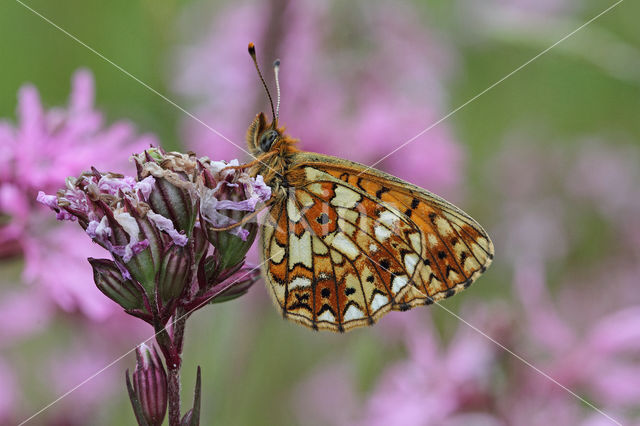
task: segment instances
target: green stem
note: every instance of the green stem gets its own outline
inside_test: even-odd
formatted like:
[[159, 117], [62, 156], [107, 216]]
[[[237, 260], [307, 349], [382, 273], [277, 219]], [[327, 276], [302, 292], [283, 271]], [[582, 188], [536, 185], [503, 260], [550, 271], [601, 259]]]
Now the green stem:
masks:
[[184, 333], [186, 322], [188, 316], [185, 312], [183, 308], [179, 307], [175, 311], [172, 329], [170, 357], [165, 357], [168, 373], [168, 396], [169, 426], [179, 426], [181, 420], [180, 405], [180, 380], [181, 356], [183, 348]]
[[180, 411], [180, 365], [176, 368], [168, 368], [168, 408], [169, 414], [168, 418], [170, 426], [179, 426], [181, 418]]
[[181, 357], [183, 346], [184, 332], [187, 316], [183, 308], [177, 308], [174, 317], [170, 335], [165, 327], [161, 325], [156, 325], [156, 340], [165, 358], [168, 380], [168, 418], [170, 426], [180, 426], [181, 417], [180, 408], [180, 381]]

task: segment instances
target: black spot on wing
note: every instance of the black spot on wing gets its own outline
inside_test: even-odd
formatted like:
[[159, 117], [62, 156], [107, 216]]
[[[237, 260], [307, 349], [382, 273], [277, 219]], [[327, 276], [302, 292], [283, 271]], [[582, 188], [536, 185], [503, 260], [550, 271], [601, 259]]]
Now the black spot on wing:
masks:
[[378, 199], [380, 199], [384, 193], [388, 192], [391, 190], [387, 187], [383, 186], [377, 191], [376, 190], [376, 194], [375, 194]]

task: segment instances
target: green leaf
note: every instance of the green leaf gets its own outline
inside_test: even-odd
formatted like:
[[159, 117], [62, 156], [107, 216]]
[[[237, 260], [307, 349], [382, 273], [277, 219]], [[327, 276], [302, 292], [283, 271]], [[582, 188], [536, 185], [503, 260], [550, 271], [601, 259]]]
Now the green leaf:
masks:
[[184, 416], [181, 420], [181, 426], [199, 426], [200, 411], [201, 401], [201, 369], [199, 365], [197, 368], [197, 376], [194, 394], [194, 401], [193, 406]]

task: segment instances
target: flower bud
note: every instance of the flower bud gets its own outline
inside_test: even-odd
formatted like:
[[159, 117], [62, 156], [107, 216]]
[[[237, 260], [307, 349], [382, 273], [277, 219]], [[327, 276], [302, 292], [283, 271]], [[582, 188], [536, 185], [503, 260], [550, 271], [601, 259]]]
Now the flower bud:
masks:
[[[150, 174], [141, 179], [109, 173], [102, 173], [93, 169], [75, 178], [67, 178], [67, 187], [51, 197], [40, 192], [37, 200], [58, 212], [58, 218], [62, 220], [77, 220], [92, 240], [109, 251], [113, 258], [113, 264], [108, 264], [109, 271], [105, 271], [107, 264], [103, 262], [94, 264], [95, 283], [103, 292], [133, 314], [142, 317], [139, 300], [134, 301], [130, 298], [134, 288], [143, 288], [150, 309], [160, 308], [158, 321], [165, 322], [171, 315], [169, 307], [174, 307], [191, 273], [192, 254], [187, 247], [189, 240], [185, 230], [179, 231], [171, 219], [153, 210], [149, 201], [167, 187], [158, 187], [156, 178]], [[189, 183], [174, 176], [162, 181], [166, 184], [173, 178], [181, 185], [177, 192], [182, 191], [176, 208], [170, 208], [170, 200], [160, 206], [175, 213], [186, 204], [194, 210], [197, 200], [188, 194], [195, 195], [195, 189], [183, 189]], [[115, 278], [115, 268], [120, 272], [119, 277]], [[187, 221], [193, 222], [194, 212]], [[163, 163], [171, 166], [170, 160]], [[154, 166], [159, 166], [154, 162], [150, 162]]]
[[136, 316], [151, 315], [145, 308], [142, 289], [138, 284], [131, 280], [124, 278], [122, 273], [115, 262], [105, 259], [99, 259], [89, 258], [88, 260], [93, 269], [94, 281], [99, 290], [103, 292], [108, 297], [117, 303], [128, 312], [134, 312], [139, 315]]
[[152, 175], [155, 180], [155, 190], [150, 193], [148, 202], [154, 212], [170, 220], [174, 223], [177, 230], [182, 231], [189, 237], [197, 218], [197, 201], [194, 184], [198, 171], [198, 163], [194, 154], [186, 154], [175, 152], [166, 153], [160, 148], [152, 148], [133, 157], [138, 171], [138, 179], [142, 180]]
[[200, 196], [200, 210], [201, 220], [205, 226], [207, 237], [217, 250], [217, 262], [221, 270], [237, 265], [243, 259], [254, 240], [257, 232], [257, 223], [253, 221], [226, 231], [218, 231], [214, 229], [227, 227], [238, 223], [249, 213], [254, 212], [258, 203], [263, 203], [269, 200], [271, 196], [271, 188], [264, 183], [262, 176], [252, 178], [246, 172], [226, 167], [238, 165], [237, 159], [229, 163], [223, 162], [203, 162], [201, 175], [197, 185]]
[[152, 350], [143, 343], [136, 350], [136, 355], [137, 361], [136, 368], [133, 374], [133, 389], [142, 410], [142, 413], [150, 426], [161, 425], [167, 409], [168, 392], [167, 394], [167, 378], [166, 373], [159, 355], [156, 349]]
[[220, 303], [229, 301], [237, 298], [247, 293], [250, 288], [260, 277], [260, 269], [255, 267], [251, 268], [243, 268], [238, 271], [222, 283], [218, 285], [223, 288], [226, 283], [230, 283], [225, 289], [213, 297], [211, 299], [210, 303]]
[[167, 318], [171, 316], [171, 313], [175, 304], [180, 298], [187, 283], [191, 281], [193, 260], [188, 248], [174, 245], [165, 253], [156, 281], [160, 304], [161, 314]]

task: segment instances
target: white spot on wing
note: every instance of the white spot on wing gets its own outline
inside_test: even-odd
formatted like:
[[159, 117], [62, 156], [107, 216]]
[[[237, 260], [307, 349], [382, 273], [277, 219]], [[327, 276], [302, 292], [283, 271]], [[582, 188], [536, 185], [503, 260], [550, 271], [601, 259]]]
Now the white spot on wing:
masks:
[[330, 253], [331, 258], [334, 264], [341, 264], [343, 261], [343, 257], [339, 252], [335, 250], [331, 250]]
[[352, 260], [354, 260], [360, 253], [360, 251], [350, 239], [346, 235], [342, 233], [338, 233], [333, 239], [331, 243], [332, 247], [333, 247]]
[[341, 218], [339, 218], [338, 221], [338, 226], [343, 232], [352, 237], [353, 237], [357, 230], [357, 229], [354, 225], [349, 222], [347, 222]]
[[429, 245], [433, 247], [434, 246], [438, 245], [439, 241], [438, 240], [434, 234], [430, 233], [429, 235], [428, 233], [428, 239]]
[[359, 214], [357, 210], [353, 210], [344, 208], [340, 208], [339, 210], [338, 208], [338, 214], [346, 220], [352, 223], [357, 223], [359, 216]]
[[376, 239], [382, 242], [386, 241], [390, 236], [391, 235], [391, 231], [385, 227], [381, 225], [377, 225], [374, 230]]
[[303, 191], [296, 191], [296, 196], [302, 206], [306, 208], [310, 207], [314, 205], [314, 199], [307, 192]]
[[311, 280], [307, 278], [303, 277], [296, 277], [295, 279], [291, 281], [289, 285], [289, 289], [291, 289], [299, 287], [307, 287], [311, 285]]
[[331, 204], [338, 207], [352, 208], [356, 206], [357, 203], [361, 201], [362, 197], [359, 193], [348, 188], [342, 185], [338, 185], [335, 189], [335, 197], [331, 200]]
[[409, 237], [412, 247], [417, 253], [421, 253], [421, 249], [420, 234], [416, 232], [409, 235]]
[[270, 260], [272, 263], [276, 263], [276, 264], [281, 262], [283, 258], [285, 253], [285, 249], [277, 244], [276, 240], [275, 238], [271, 240], [271, 246], [269, 256], [270, 254]]
[[301, 217], [301, 213], [296, 205], [295, 200], [292, 196], [287, 199], [287, 212], [288, 216], [291, 221], [296, 222], [300, 221]]
[[289, 237], [289, 269], [292, 269], [296, 263], [301, 263], [308, 268], [312, 268], [312, 257], [311, 236], [311, 232], [305, 232], [298, 238], [295, 234], [291, 233]]
[[392, 282], [392, 289], [394, 293], [396, 293], [400, 292], [400, 290], [406, 286], [408, 282], [408, 279], [406, 275], [395, 276]]
[[322, 197], [328, 195], [322, 185], [323, 184], [317, 183], [313, 183], [308, 186], [309, 191], [313, 193]]
[[388, 303], [388, 301], [389, 301], [387, 297], [381, 294], [377, 293], [374, 297], [371, 303], [371, 306], [372, 312], [375, 312]]
[[327, 310], [324, 312], [319, 316], [318, 317], [318, 321], [324, 321], [331, 322], [335, 322], [335, 318], [333, 314], [328, 310]]
[[450, 225], [445, 219], [440, 216], [437, 216], [435, 220], [435, 226], [436, 224], [438, 230], [441, 235], [449, 235], [453, 233], [453, 230]]
[[325, 244], [321, 239], [314, 235], [312, 239], [313, 245], [313, 250], [315, 254], [323, 255], [327, 254], [328, 250], [327, 246]]
[[354, 305], [350, 305], [346, 312], [345, 313], [344, 317], [344, 321], [349, 321], [358, 319], [364, 317], [364, 313]]
[[411, 254], [407, 254], [404, 258], [404, 262], [407, 272], [411, 275], [415, 272], [415, 267], [419, 259], [419, 258], [416, 254], [412, 253]]
[[309, 181], [313, 181], [317, 180], [321, 178], [326, 178], [327, 174], [312, 167], [307, 167], [306, 166], [305, 171], [306, 176]]
[[374, 253], [378, 251], [378, 247], [377, 245], [372, 243], [372, 244], [369, 245], [369, 251], [372, 253]]
[[389, 228], [393, 228], [393, 227], [398, 220], [397, 216], [391, 212], [387, 210], [382, 212], [379, 217], [379, 221], [383, 224], [387, 226]]

